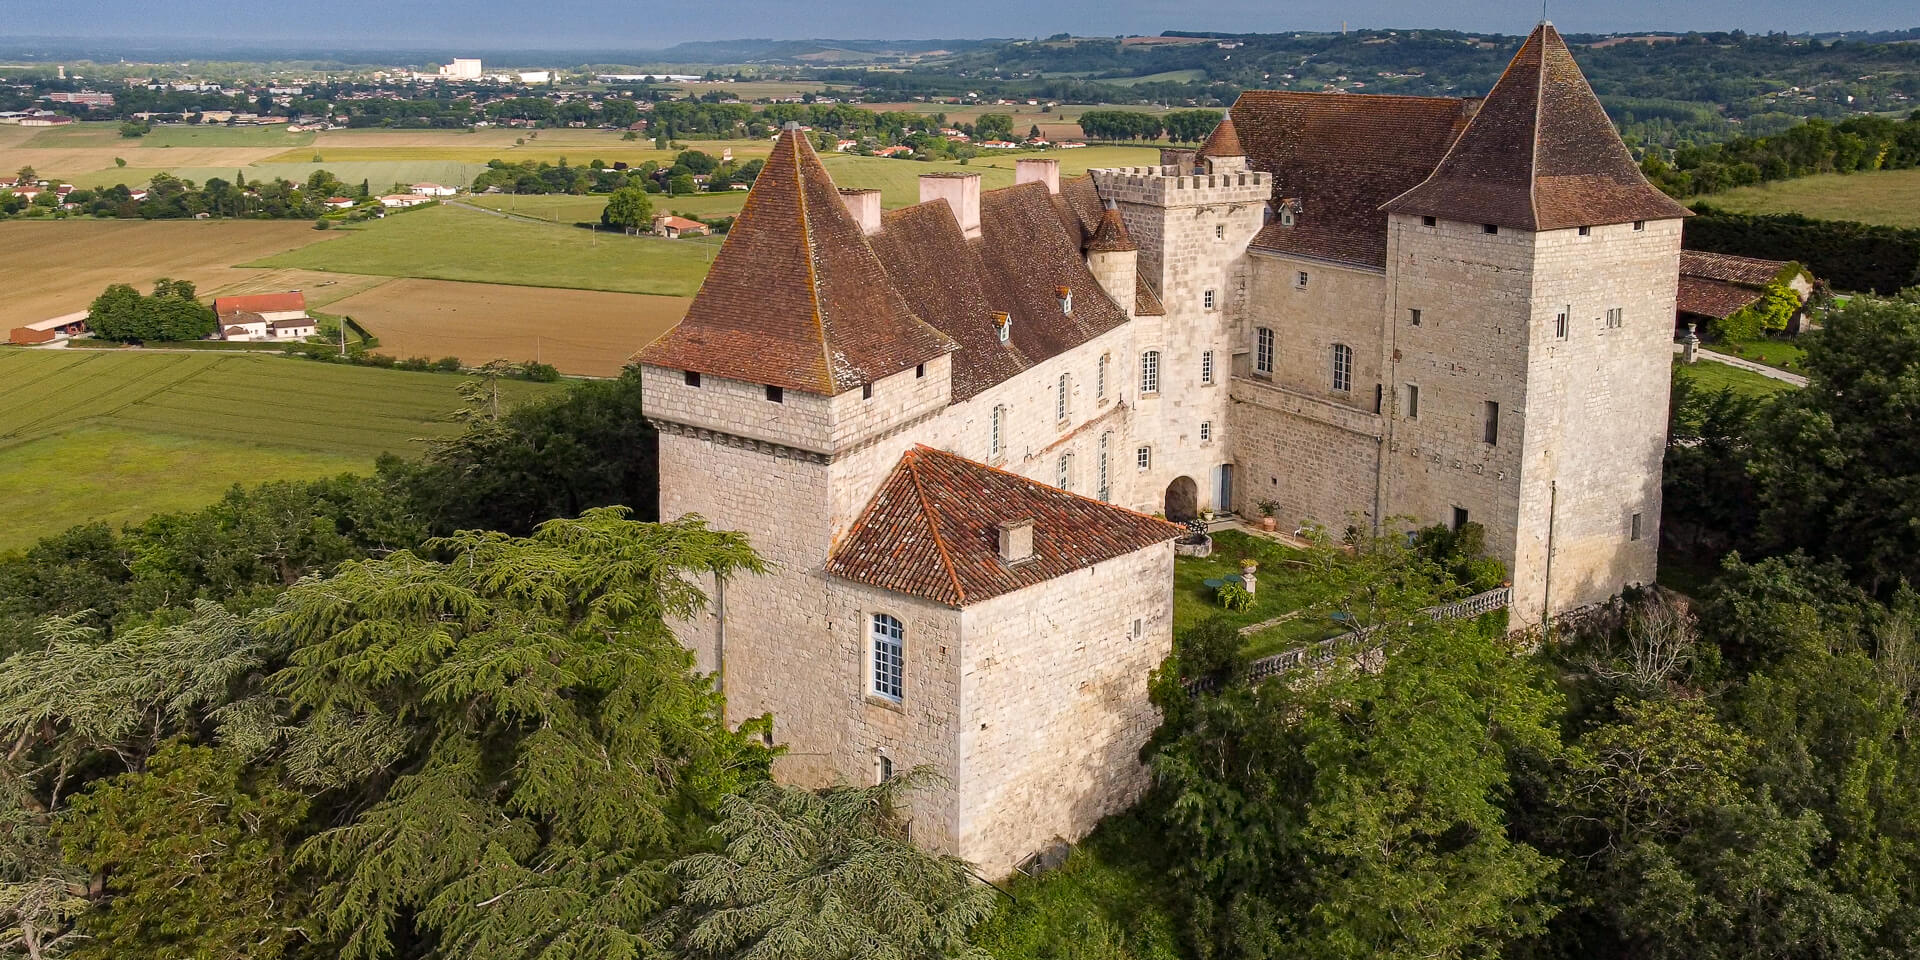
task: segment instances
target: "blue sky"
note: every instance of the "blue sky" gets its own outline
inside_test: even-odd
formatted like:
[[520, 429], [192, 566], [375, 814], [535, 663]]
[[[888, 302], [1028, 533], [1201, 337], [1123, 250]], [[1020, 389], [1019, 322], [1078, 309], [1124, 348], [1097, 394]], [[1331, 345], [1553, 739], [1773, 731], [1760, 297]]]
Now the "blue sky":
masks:
[[[1491, 0], [1466, 4], [1405, 0], [1214, 0], [1183, 4], [1154, 0], [967, 0], [939, 3], [916, 0], [572, 0], [325, 0], [7, 0], [1, 35], [179, 38], [206, 37], [221, 42], [265, 40], [375, 48], [463, 45], [518, 48], [656, 49], [686, 40], [756, 38], [954, 38], [1042, 36], [1064, 31], [1085, 35], [1158, 32], [1173, 29], [1262, 32], [1337, 29], [1344, 20], [1357, 27], [1438, 27], [1523, 34], [1540, 15], [1540, 0]], [[1579, 3], [1549, 1], [1548, 15], [1564, 32], [1713, 29], [1823, 31], [1920, 27], [1920, 8], [1902, 0], [1619, 0]]]

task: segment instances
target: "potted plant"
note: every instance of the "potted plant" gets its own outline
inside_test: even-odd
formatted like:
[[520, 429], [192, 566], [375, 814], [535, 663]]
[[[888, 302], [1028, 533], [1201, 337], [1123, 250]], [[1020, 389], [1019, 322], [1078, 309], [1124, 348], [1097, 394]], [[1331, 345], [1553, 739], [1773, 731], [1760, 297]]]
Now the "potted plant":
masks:
[[1244, 557], [1239, 560], [1241, 570], [1244, 575], [1251, 575], [1257, 572], [1259, 565], [1257, 559], [1250, 557]]
[[1280, 507], [1278, 501], [1269, 498], [1260, 500], [1256, 502], [1262, 514], [1261, 530], [1270, 532], [1276, 530], [1277, 522], [1275, 515]]

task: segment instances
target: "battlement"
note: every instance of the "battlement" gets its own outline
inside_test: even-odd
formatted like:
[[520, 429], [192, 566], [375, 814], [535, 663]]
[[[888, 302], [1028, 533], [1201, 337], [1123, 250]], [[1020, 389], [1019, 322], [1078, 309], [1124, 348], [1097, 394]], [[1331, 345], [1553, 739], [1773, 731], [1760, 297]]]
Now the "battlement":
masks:
[[1090, 171], [1102, 199], [1159, 206], [1186, 206], [1221, 203], [1265, 202], [1271, 195], [1273, 187], [1271, 174], [1253, 171], [1210, 174], [1195, 174], [1189, 168], [1173, 165], [1146, 166], [1094, 169]]

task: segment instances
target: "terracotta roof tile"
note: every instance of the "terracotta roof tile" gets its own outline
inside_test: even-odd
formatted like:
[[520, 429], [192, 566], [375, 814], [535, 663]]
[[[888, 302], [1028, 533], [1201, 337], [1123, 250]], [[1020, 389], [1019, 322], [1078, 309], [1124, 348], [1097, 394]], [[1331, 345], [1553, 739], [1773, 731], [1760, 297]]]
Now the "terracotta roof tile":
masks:
[[1763, 296], [1762, 291], [1753, 287], [1711, 279], [1681, 275], [1678, 284], [1677, 313], [1723, 319], [1759, 300]]
[[869, 238], [891, 281], [902, 291], [913, 311], [961, 345], [952, 362], [952, 396], [955, 401], [966, 399], [1032, 365], [1014, 344], [1000, 344], [985, 293], [985, 269], [973, 245], [966, 240], [949, 203], [935, 201], [885, 212], [880, 232]]
[[1680, 275], [1764, 287], [1791, 266], [1790, 262], [1759, 259], [1728, 254], [1683, 250], [1680, 256]]
[[1243, 157], [1247, 155], [1238, 136], [1231, 112], [1227, 112], [1212, 131], [1205, 142], [1197, 153], [1197, 157], [1203, 158], [1214, 157]]
[[[917, 446], [903, 455], [827, 563], [827, 571], [834, 576], [958, 607], [999, 596], [1159, 544], [1184, 534], [1183, 527], [1067, 492], [930, 447]], [[1001, 522], [1034, 519], [1034, 558], [1011, 566], [1000, 560], [997, 531]]]
[[217, 315], [225, 315], [241, 311], [248, 311], [261, 313], [268, 312], [305, 311], [306, 302], [302, 292], [289, 292], [218, 297], [214, 301], [214, 307]]
[[1143, 273], [1136, 272], [1136, 284], [1134, 312], [1136, 316], [1164, 316], [1166, 312], [1165, 308], [1156, 291]]
[[698, 294], [681, 323], [638, 353], [641, 362], [831, 396], [912, 367], [955, 348], [953, 342], [915, 315], [891, 284], [861, 230], [844, 207], [831, 180], [804, 136], [796, 130], [782, 132]]
[[1105, 252], [1126, 252], [1139, 250], [1128, 234], [1117, 208], [1108, 208], [1103, 213], [1099, 225], [1094, 234], [1085, 247], [1086, 253]]
[[1490, 223], [1532, 231], [1690, 216], [1690, 212], [1646, 181], [1554, 27], [1543, 21], [1526, 40], [1467, 127], [1426, 181], [1383, 205], [1387, 212]]
[[1271, 221], [1250, 244], [1254, 248], [1375, 268], [1385, 269], [1387, 221], [1379, 206], [1427, 178], [1470, 117], [1472, 102], [1449, 98], [1259, 91], [1246, 91], [1230, 110], [1251, 168], [1273, 174], [1275, 198], [1299, 199], [1302, 208], [1292, 228]]

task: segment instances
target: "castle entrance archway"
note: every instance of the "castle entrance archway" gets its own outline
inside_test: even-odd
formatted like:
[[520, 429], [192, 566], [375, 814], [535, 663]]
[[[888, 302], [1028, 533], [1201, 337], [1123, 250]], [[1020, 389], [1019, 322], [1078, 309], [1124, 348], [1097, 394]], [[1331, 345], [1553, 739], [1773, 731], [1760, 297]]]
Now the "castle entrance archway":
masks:
[[1194, 519], [1198, 514], [1197, 484], [1191, 477], [1181, 476], [1170, 483], [1165, 492], [1164, 515], [1169, 521], [1182, 522]]

